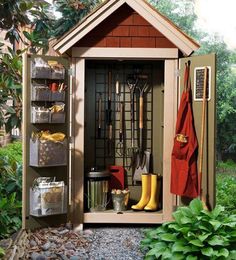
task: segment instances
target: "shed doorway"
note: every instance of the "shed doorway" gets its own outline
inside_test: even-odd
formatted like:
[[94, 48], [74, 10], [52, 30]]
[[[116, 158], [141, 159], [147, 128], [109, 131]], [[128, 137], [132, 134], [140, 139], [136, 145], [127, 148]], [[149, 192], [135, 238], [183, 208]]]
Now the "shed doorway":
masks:
[[[160, 60], [156, 61], [140, 60], [111, 60], [107, 61], [97, 60], [87, 60], [85, 64], [85, 125], [84, 148], [84, 185], [85, 189], [84, 202], [85, 215], [89, 214], [87, 182], [86, 174], [94, 167], [100, 170], [105, 170], [111, 166], [122, 166], [125, 170], [125, 188], [130, 189], [130, 196], [128, 208], [124, 215], [132, 213], [131, 206], [139, 201], [141, 194], [141, 182], [135, 182], [133, 178], [135, 167], [132, 167], [132, 155], [130, 151], [132, 139], [131, 118], [131, 93], [127, 81], [131, 77], [135, 77], [138, 75], [144, 75], [148, 78], [140, 84], [147, 84], [148, 86], [143, 96], [144, 100], [143, 127], [143, 149], [151, 152], [150, 168], [150, 172], [157, 173], [163, 175], [163, 137], [164, 103], [164, 61]], [[139, 98], [140, 94], [137, 86], [134, 95], [134, 129], [133, 137], [135, 150], [140, 146], [139, 134]], [[123, 108], [122, 140], [120, 140], [120, 108], [122, 102]], [[108, 109], [109, 91], [111, 91], [111, 123], [107, 117]], [[112, 209], [112, 204], [111, 202], [103, 213], [115, 213]], [[112, 136], [111, 141], [109, 138], [109, 124], [112, 124]], [[162, 207], [162, 194], [158, 210], [161, 213]], [[99, 110], [99, 102], [101, 106]], [[139, 215], [139, 212], [134, 213]]]

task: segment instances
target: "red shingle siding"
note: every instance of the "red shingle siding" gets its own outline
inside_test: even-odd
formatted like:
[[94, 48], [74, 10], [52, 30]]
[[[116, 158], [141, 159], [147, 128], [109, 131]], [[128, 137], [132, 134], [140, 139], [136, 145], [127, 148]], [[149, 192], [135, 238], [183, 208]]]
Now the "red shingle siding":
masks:
[[176, 46], [171, 42], [162, 34], [150, 24], [142, 17], [126, 4], [121, 7], [96, 27], [76, 44], [75, 46], [80, 47], [119, 47], [148, 48], [176, 48]]

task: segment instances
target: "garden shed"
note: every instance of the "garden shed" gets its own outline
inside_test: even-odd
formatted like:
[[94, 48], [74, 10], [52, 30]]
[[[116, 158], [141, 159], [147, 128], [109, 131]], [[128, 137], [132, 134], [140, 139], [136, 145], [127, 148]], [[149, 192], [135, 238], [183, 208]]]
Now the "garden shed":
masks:
[[[24, 55], [24, 87], [23, 150], [23, 228], [33, 228], [54, 225], [70, 221], [76, 228], [88, 223], [123, 224], [156, 224], [171, 220], [171, 216], [176, 206], [182, 203], [182, 199], [170, 193], [171, 158], [178, 106], [182, 91], [184, 66], [190, 60], [192, 90], [194, 95], [193, 110], [197, 135], [200, 139], [201, 117], [201, 99], [196, 98], [202, 81], [201, 72], [206, 65], [209, 69], [206, 136], [204, 149], [203, 180], [203, 192], [213, 207], [215, 192], [215, 55], [191, 56], [200, 46], [144, 0], [107, 0], [58, 40], [52, 48], [61, 56], [55, 57], [50, 56]], [[138, 99], [135, 92], [134, 110], [135, 114], [133, 137], [130, 123], [131, 97], [127, 77], [139, 74], [146, 76], [141, 79], [147, 80], [148, 89], [143, 96], [143, 133], [142, 137], [144, 149], [151, 152], [150, 171], [162, 175], [162, 187], [159, 210], [151, 212], [129, 210], [116, 213], [113, 209], [91, 212], [87, 204], [88, 199], [87, 176], [90, 168], [96, 166], [104, 169], [110, 166], [122, 166], [125, 170], [124, 177], [125, 185], [130, 191], [130, 205], [138, 201], [141, 193], [141, 182], [134, 182], [132, 168], [130, 164], [132, 160], [127, 151], [134, 146], [139, 146]], [[38, 213], [33, 208], [40, 204], [39, 197], [33, 198], [35, 192], [34, 188], [37, 184], [34, 180], [39, 177], [55, 177], [59, 184], [54, 188], [54, 194], [47, 193], [43, 204], [54, 203], [63, 190], [64, 196], [59, 199], [63, 201], [63, 206], [56, 214]], [[52, 147], [44, 142], [39, 145], [37, 138], [46, 130], [66, 134], [62, 147]], [[121, 102], [123, 106], [123, 139], [119, 139], [121, 117], [120, 108]], [[62, 140], [60, 135], [47, 136], [47, 139]], [[50, 186], [42, 186], [41, 189], [49, 190]], [[64, 151], [65, 157], [61, 156], [60, 151]], [[38, 65], [42, 70], [34, 70]], [[107, 121], [107, 112], [111, 115]], [[51, 93], [46, 87], [50, 86]], [[48, 67], [51, 71], [48, 75]]]

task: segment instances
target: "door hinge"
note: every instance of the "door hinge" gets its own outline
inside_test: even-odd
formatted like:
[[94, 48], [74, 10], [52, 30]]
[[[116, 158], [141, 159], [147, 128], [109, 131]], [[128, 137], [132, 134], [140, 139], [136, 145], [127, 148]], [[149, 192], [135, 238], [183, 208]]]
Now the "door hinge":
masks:
[[175, 70], [175, 75], [176, 77], [180, 77], [180, 70], [178, 69]]
[[71, 68], [69, 69], [68, 70], [68, 74], [73, 77], [75, 77], [75, 69]]
[[71, 136], [67, 139], [69, 139], [68, 142], [69, 140], [69, 144], [73, 144], [74, 142], [74, 138], [75, 137]]

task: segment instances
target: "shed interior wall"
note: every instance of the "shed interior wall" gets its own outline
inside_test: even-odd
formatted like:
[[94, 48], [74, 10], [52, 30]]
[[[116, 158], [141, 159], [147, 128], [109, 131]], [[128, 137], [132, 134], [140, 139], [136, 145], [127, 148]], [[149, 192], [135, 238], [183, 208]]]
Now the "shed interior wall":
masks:
[[[130, 190], [130, 205], [137, 202], [140, 198], [141, 194], [141, 188], [140, 183], [133, 184], [132, 171], [129, 167], [132, 159], [126, 155], [127, 148], [131, 147], [130, 99], [130, 92], [126, 81], [128, 76], [133, 73], [139, 68], [141, 74], [148, 75], [148, 83], [149, 87], [147, 93], [144, 94], [144, 148], [150, 151], [152, 155], [151, 172], [163, 174], [163, 137], [164, 103], [164, 61], [98, 61], [90, 60], [86, 62], [85, 93], [85, 133], [84, 156], [84, 171], [86, 175], [90, 168], [96, 166], [101, 169], [106, 169], [108, 166], [115, 165], [123, 166], [126, 170], [125, 177], [125, 184]], [[110, 157], [107, 153], [107, 134], [106, 115], [108, 92], [108, 74], [110, 71], [112, 75], [112, 120], [113, 128], [112, 151]], [[123, 155], [118, 155], [119, 151], [117, 147], [119, 140], [119, 99], [124, 102], [124, 126]], [[139, 142], [138, 115], [139, 93], [136, 89], [135, 100], [135, 147], [139, 147]], [[101, 138], [97, 137], [98, 119], [98, 101], [100, 95], [102, 99], [102, 131]], [[118, 79], [121, 91], [120, 98], [115, 93], [115, 86]], [[86, 195], [84, 200], [87, 200]]]

